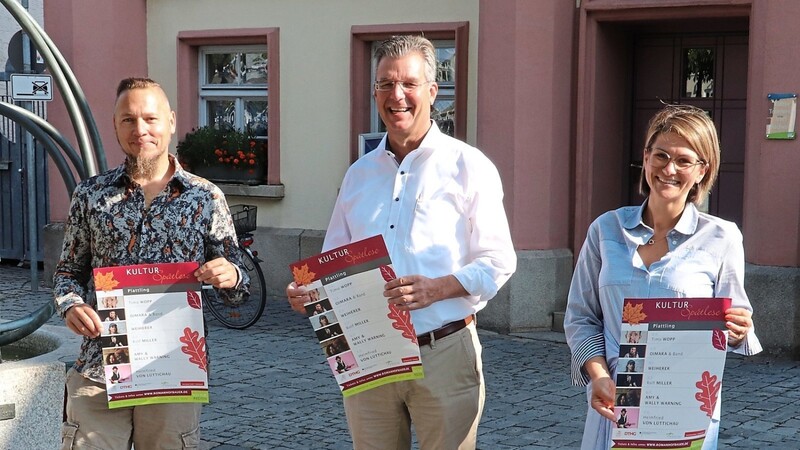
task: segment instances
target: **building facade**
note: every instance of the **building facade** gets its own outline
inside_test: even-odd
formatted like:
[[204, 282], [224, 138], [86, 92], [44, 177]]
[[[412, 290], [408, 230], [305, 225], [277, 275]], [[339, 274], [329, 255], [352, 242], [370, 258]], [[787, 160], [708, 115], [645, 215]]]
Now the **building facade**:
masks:
[[[381, 127], [371, 103], [372, 43], [396, 33], [423, 33], [436, 42], [441, 62], [438, 78], [444, 95], [434, 112], [450, 133], [482, 149], [496, 163], [504, 182], [506, 206], [519, 259], [519, 271], [479, 317], [483, 326], [506, 332], [559, 328], [574, 261], [591, 220], [609, 209], [642, 202], [636, 190], [646, 121], [662, 102], [690, 103], [708, 110], [718, 127], [723, 148], [721, 176], [706, 206], [707, 211], [738, 223], [744, 234], [747, 263], [747, 288], [754, 306], [757, 331], [768, 348], [798, 352], [800, 337], [793, 324], [800, 311], [800, 185], [794, 177], [800, 166], [800, 146], [796, 140], [768, 140], [764, 132], [772, 104], [767, 95], [800, 91], [800, 59], [793, 56], [794, 40], [790, 31], [800, 16], [800, 3], [790, 0], [574, 0], [460, 0], [424, 1], [352, 0], [348, 1], [156, 0], [116, 1], [86, 0], [78, 2], [45, 2], [44, 27], [69, 61], [91, 104], [112, 166], [122, 160], [111, 125], [114, 87], [123, 76], [147, 75], [162, 83], [179, 117], [176, 142], [195, 127], [222, 122], [257, 125], [268, 146], [264, 174], [254, 185], [222, 184], [230, 203], [247, 203], [259, 206], [257, 242], [273, 294], [280, 295], [291, 277], [287, 264], [318, 250], [343, 174]], [[64, 220], [68, 201], [56, 175], [51, 177], [50, 217], [54, 221]], [[55, 100], [49, 111], [51, 122], [62, 130], [72, 130], [62, 105]]]

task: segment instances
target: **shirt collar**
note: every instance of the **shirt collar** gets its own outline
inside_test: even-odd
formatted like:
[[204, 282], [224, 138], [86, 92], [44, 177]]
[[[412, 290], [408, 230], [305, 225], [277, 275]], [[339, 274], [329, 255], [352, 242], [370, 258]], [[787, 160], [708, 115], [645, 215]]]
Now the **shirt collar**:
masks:
[[[674, 230], [684, 235], [692, 235], [696, 231], [699, 218], [699, 212], [694, 204], [690, 202], [686, 204], [683, 212], [678, 222], [674, 228]], [[625, 217], [622, 224], [624, 228], [631, 230], [640, 226], [646, 226], [643, 221], [643, 214], [647, 204], [647, 199], [639, 207], [631, 211], [632, 213]]]
[[[175, 167], [175, 171], [171, 179], [168, 184], [174, 184], [180, 188], [184, 188], [189, 185], [192, 176], [186, 171], [182, 167], [175, 156], [172, 154], [168, 154], [170, 162]], [[111, 182], [115, 185], [121, 187], [132, 185], [133, 181], [128, 174], [126, 170], [126, 165], [124, 161], [123, 163], [110, 171]]]
[[[412, 150], [409, 155], [413, 154], [419, 150], [432, 149], [437, 147], [436, 143], [441, 138], [442, 134], [435, 121], [431, 120], [431, 126], [417, 149]], [[392, 158], [395, 157], [390, 148], [388, 140], [388, 133], [385, 133], [383, 138], [378, 146], [375, 150], [381, 150], [388, 156]]]

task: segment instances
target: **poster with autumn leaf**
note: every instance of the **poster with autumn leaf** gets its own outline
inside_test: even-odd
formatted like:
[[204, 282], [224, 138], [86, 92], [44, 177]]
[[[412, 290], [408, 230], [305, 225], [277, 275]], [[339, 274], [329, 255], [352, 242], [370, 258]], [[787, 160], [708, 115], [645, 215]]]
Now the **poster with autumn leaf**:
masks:
[[711, 420], [719, 404], [727, 347], [727, 334], [725, 326], [724, 311], [730, 307], [732, 301], [727, 298], [627, 298], [623, 302], [618, 360], [615, 376], [616, 392], [614, 412], [619, 419], [625, 410], [625, 425], [612, 429], [613, 448], [645, 448], [700, 449]]
[[383, 295], [385, 283], [396, 277], [391, 261], [382, 236], [375, 236], [298, 261], [289, 266], [295, 283], [307, 292], [308, 298], [305, 308], [314, 335], [336, 381], [345, 397], [392, 382], [420, 378], [424, 376], [411, 313], [391, 307]]
[[195, 262], [182, 263], [152, 264], [97, 268], [93, 275], [99, 315], [106, 318], [101, 338], [109, 408], [162, 403], [208, 402], [207, 352], [202, 311], [201, 286], [192, 273], [200, 266]]

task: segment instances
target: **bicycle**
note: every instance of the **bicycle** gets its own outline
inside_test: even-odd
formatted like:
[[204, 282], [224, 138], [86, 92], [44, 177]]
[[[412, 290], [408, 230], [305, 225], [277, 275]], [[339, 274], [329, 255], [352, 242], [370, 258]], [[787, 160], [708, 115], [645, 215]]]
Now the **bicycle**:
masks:
[[243, 266], [250, 279], [249, 295], [233, 300], [222, 299], [213, 287], [209, 287], [202, 289], [203, 302], [209, 312], [227, 328], [243, 330], [255, 324], [263, 314], [266, 304], [267, 298], [264, 275], [260, 265], [261, 260], [258, 256], [258, 252], [250, 248], [254, 242], [254, 238], [251, 232], [256, 229], [257, 206], [252, 205], [231, 205], [230, 209], [237, 236], [238, 245], [242, 253], [242, 260]]

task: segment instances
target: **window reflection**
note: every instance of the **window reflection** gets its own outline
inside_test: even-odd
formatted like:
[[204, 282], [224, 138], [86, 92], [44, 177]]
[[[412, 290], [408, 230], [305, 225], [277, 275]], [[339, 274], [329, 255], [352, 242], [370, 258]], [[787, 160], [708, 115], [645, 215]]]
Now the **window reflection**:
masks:
[[454, 130], [455, 108], [455, 100], [441, 99], [437, 98], [434, 103], [431, 113], [431, 118], [435, 121], [442, 132], [450, 136], [453, 136]]
[[249, 100], [245, 102], [245, 108], [244, 119], [246, 129], [253, 131], [256, 136], [261, 137], [267, 137], [267, 101], [257, 101]]
[[207, 103], [207, 110], [208, 114], [207, 119], [207, 124], [212, 125], [216, 128], [235, 128], [235, 101], [231, 100], [209, 100]]
[[267, 83], [267, 57], [266, 53], [258, 52], [214, 53], [210, 52], [206, 54], [205, 85], [224, 85], [228, 84], [237, 85], [263, 85]]
[[684, 88], [683, 97], [688, 98], [704, 98], [713, 97], [714, 93], [714, 50], [709, 48], [689, 48], [684, 50], [683, 55], [683, 80]]
[[200, 98], [200, 125], [209, 125], [218, 128], [227, 128], [253, 131], [258, 137], [266, 138], [268, 134], [267, 118], [268, 98], [268, 60], [266, 46], [213, 46], [203, 47], [199, 53], [202, 59], [199, 90]]
[[243, 63], [243, 69], [242, 71], [244, 84], [267, 84], [267, 57], [266, 53], [245, 53], [241, 55]]
[[235, 54], [211, 54], [207, 55], [207, 68], [206, 73], [207, 75], [206, 84], [230, 84], [236, 82], [236, 73]]
[[436, 47], [437, 69], [436, 81], [439, 83], [455, 83], [455, 71], [456, 55], [454, 47]]

